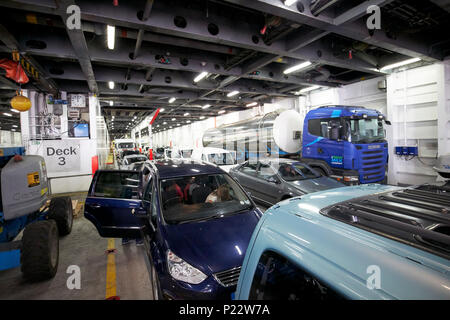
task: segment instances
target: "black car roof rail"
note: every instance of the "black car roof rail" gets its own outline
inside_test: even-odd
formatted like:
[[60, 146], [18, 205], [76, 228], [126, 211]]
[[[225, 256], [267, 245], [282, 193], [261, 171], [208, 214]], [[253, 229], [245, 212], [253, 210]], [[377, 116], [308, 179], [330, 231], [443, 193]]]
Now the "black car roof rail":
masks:
[[450, 215], [450, 194], [445, 188], [437, 187], [431, 191], [418, 190], [417, 187], [407, 189], [375, 194], [345, 201], [322, 209], [320, 213], [331, 218], [368, 231], [419, 248], [450, 260]]

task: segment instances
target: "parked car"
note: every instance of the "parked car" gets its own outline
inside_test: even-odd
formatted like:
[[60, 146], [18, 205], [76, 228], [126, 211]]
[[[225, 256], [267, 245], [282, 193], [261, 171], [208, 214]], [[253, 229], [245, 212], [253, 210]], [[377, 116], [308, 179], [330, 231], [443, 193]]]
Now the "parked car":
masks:
[[[236, 286], [244, 256], [252, 233], [262, 214], [245, 192], [230, 176], [218, 167], [192, 160], [164, 161], [149, 161], [142, 171], [110, 171], [98, 170], [94, 176], [85, 204], [85, 217], [95, 225], [100, 235], [104, 237], [143, 237], [151, 268], [150, 273], [153, 286], [153, 294], [156, 299], [229, 299]], [[148, 183], [141, 182], [147, 173]]]
[[191, 158], [194, 159], [203, 161], [208, 162], [214, 164], [218, 166], [222, 169], [227, 172], [236, 165], [236, 152], [218, 148], [206, 147], [200, 148], [195, 148], [192, 153]]
[[383, 185], [362, 185], [324, 191], [285, 200], [267, 210], [253, 233], [245, 258], [236, 293], [236, 299], [252, 299], [321, 300], [344, 299], [450, 299], [450, 194], [442, 187], [403, 188]]
[[282, 200], [314, 192], [335, 188], [344, 187], [344, 184], [333, 179], [322, 175], [307, 165], [298, 161], [289, 159], [280, 159], [265, 159], [254, 162], [248, 161], [230, 170], [230, 175], [235, 178], [254, 199], [266, 205], [272, 205]]
[[148, 160], [148, 159], [145, 155], [139, 154], [132, 154], [124, 157], [121, 163], [120, 169], [125, 170], [129, 170], [132, 168], [130, 167], [133, 163], [144, 162]]

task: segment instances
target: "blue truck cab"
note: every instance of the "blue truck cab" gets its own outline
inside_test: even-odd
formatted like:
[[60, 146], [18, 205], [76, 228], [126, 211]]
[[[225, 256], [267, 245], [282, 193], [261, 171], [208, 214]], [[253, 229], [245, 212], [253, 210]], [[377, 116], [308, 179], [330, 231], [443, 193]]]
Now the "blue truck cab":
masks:
[[239, 300], [264, 300], [268, 299], [305, 300], [362, 299], [378, 300], [393, 299], [450, 299], [450, 218], [448, 214], [450, 207], [450, 185], [432, 188], [428, 186], [404, 188], [383, 185], [369, 184], [340, 188], [306, 195], [281, 202], [266, 211], [252, 235], [242, 268], [235, 297]]
[[324, 174], [331, 176], [350, 185], [383, 182], [385, 178], [386, 167], [388, 160], [388, 145], [385, 134], [384, 123], [390, 124], [379, 111], [362, 107], [346, 106], [326, 106], [309, 111], [304, 120], [303, 129], [302, 152], [302, 160], [306, 162], [311, 166], [319, 170]]

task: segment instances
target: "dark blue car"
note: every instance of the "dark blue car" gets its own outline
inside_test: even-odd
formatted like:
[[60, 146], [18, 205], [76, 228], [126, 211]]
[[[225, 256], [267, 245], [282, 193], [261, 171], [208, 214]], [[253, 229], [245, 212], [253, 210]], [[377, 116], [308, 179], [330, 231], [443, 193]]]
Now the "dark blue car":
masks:
[[85, 205], [85, 215], [96, 227], [102, 237], [143, 237], [149, 257], [151, 267], [150, 271], [155, 299], [229, 299], [235, 290], [244, 256], [253, 231], [262, 214], [239, 184], [218, 167], [200, 162], [188, 160], [167, 160], [146, 164], [141, 171], [113, 171], [99, 170], [94, 176]]

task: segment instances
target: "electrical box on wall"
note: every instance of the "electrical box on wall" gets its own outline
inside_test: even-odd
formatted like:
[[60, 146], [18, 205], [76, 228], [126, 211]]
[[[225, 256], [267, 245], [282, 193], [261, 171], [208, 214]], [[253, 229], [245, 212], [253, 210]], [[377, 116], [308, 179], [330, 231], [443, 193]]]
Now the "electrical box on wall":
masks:
[[409, 155], [410, 156], [418, 156], [418, 147], [416, 146], [396, 146], [395, 149], [395, 154], [401, 156], [405, 156]]

